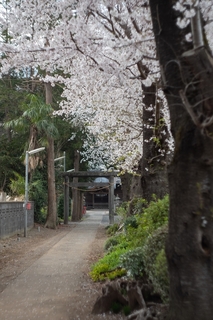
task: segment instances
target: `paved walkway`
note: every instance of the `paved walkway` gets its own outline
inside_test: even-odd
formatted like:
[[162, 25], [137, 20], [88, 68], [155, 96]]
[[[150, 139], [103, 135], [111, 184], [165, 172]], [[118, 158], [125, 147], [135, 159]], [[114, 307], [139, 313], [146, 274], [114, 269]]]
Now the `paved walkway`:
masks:
[[70, 312], [72, 307], [72, 303], [75, 299], [76, 293], [74, 289], [78, 284], [81, 271], [83, 267], [84, 260], [89, 250], [90, 245], [94, 241], [98, 227], [101, 223], [108, 224], [108, 215], [106, 211], [90, 210], [87, 214], [85, 220], [75, 224], [77, 225], [46, 253], [15, 279], [0, 295], [0, 320], [31, 320], [36, 319], [61, 320], [70, 319]]

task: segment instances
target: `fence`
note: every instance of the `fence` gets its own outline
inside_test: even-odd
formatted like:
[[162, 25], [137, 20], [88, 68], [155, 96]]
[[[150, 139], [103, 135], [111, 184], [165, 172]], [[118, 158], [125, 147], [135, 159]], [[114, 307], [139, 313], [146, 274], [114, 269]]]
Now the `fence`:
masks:
[[[25, 211], [24, 206], [24, 202], [12, 201], [14, 202], [0, 202], [0, 238], [5, 238], [11, 236], [15, 234], [18, 234], [24, 231], [24, 215]], [[35, 203], [31, 202], [31, 209], [27, 210], [28, 214], [27, 228], [30, 229], [34, 226], [34, 204]]]

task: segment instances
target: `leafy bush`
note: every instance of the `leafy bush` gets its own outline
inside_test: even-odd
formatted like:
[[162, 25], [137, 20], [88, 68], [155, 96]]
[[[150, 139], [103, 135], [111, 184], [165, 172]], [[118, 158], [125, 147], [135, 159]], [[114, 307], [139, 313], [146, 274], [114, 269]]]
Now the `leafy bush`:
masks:
[[131, 278], [136, 279], [141, 277], [144, 271], [144, 266], [143, 259], [144, 261], [143, 253], [143, 249], [140, 247], [138, 247], [133, 250], [129, 250], [129, 251], [120, 256], [120, 266], [126, 270], [127, 274], [127, 276]]
[[169, 226], [165, 225], [158, 229], [150, 236], [148, 238], [143, 247], [144, 268], [149, 280], [150, 280], [154, 287], [155, 292], [159, 293], [164, 301], [166, 301], [168, 297], [168, 268], [164, 249], [167, 236], [168, 232], [168, 227]]
[[169, 200], [167, 195], [163, 199], [151, 201], [148, 207], [144, 209], [143, 214], [137, 216], [138, 228], [135, 230], [133, 242], [134, 242], [133, 246], [136, 247], [143, 246], [144, 243], [149, 236], [156, 230], [160, 227], [166, 224], [168, 222]]
[[165, 251], [163, 248], [158, 254], [156, 258], [153, 272], [154, 276], [157, 281], [156, 282], [156, 290], [160, 292], [162, 297], [162, 300], [166, 302], [168, 302], [169, 292], [169, 281], [168, 266]]
[[128, 210], [127, 214], [131, 216], [132, 215], [137, 215], [142, 213], [145, 207], [146, 208], [148, 204], [148, 203], [144, 198], [138, 197], [134, 197], [129, 203]]
[[124, 202], [118, 207], [116, 207], [116, 214], [123, 218], [125, 218], [127, 215], [129, 204], [129, 202]]
[[126, 252], [126, 249], [120, 249], [120, 248], [115, 251], [110, 253], [111, 254], [107, 254], [95, 264], [92, 267], [92, 269], [90, 273], [91, 278], [95, 281], [102, 281], [108, 279], [112, 280], [116, 278], [126, 274], [126, 272], [124, 269], [120, 268], [120, 262], [119, 258], [122, 254]]
[[[92, 267], [91, 276], [93, 280], [97, 281], [116, 278], [126, 274], [131, 277], [136, 279], [147, 274], [148, 265], [151, 265], [152, 269], [152, 273], [149, 274], [150, 281], [155, 281], [155, 277], [159, 278], [156, 282], [156, 290], [164, 280], [164, 271], [160, 272], [162, 266], [165, 266], [163, 258], [163, 255], [158, 255], [164, 246], [165, 242], [165, 238], [154, 246], [152, 248], [152, 241], [147, 239], [160, 227], [168, 223], [168, 212], [169, 200], [168, 202], [168, 196], [161, 200], [155, 200], [151, 201], [148, 207], [144, 207], [144, 200], [139, 201], [139, 197], [135, 202], [138, 206], [138, 208], [142, 208], [143, 203], [143, 211], [139, 216], [139, 214], [132, 216], [126, 218], [123, 223], [124, 227], [123, 230], [116, 234], [118, 226], [114, 227], [114, 224], [111, 228], [112, 237], [108, 239], [105, 245], [105, 250], [107, 250], [107, 254]], [[166, 288], [161, 292], [163, 295]], [[150, 251], [151, 249], [151, 257], [149, 259]], [[152, 262], [148, 261], [152, 258]]]
[[110, 251], [111, 248], [119, 244], [119, 237], [117, 236], [112, 236], [114, 237], [110, 237], [106, 242], [104, 247], [105, 251]]
[[127, 316], [131, 313], [131, 309], [129, 305], [123, 307], [123, 312], [125, 316]]
[[107, 229], [107, 234], [111, 236], [112, 236], [118, 231], [119, 227], [120, 226], [116, 223], [114, 223], [114, 224], [109, 226]]
[[58, 198], [57, 213], [58, 218], [63, 219], [64, 217], [64, 196], [62, 193]]
[[114, 270], [109, 270], [109, 269], [108, 265], [102, 265], [104, 266], [100, 266], [100, 270], [99, 268], [92, 270], [90, 274], [93, 281], [104, 281], [108, 279], [109, 280], [113, 280], [115, 279], [123, 276], [127, 274], [126, 273], [125, 269], [122, 269], [118, 267]]
[[44, 213], [46, 213], [47, 199], [47, 188], [46, 181], [48, 181], [44, 179], [43, 171], [40, 169], [36, 169], [33, 175], [33, 178], [29, 186], [29, 199], [33, 201], [34, 201], [34, 214], [35, 222], [42, 223], [44, 223], [46, 216], [44, 218]]
[[121, 304], [117, 302], [113, 302], [113, 303], [111, 308], [113, 313], [118, 314], [122, 309], [122, 305]]
[[124, 222], [124, 226], [126, 230], [128, 227], [136, 228], [138, 227], [138, 223], [136, 217], [134, 216], [129, 216], [129, 218], [128, 216]]
[[10, 178], [10, 186], [9, 184], [10, 190], [11, 190], [13, 195], [19, 195], [17, 196], [24, 195], [25, 193], [25, 178], [16, 172], [13, 172], [13, 173], [15, 177], [15, 179]]

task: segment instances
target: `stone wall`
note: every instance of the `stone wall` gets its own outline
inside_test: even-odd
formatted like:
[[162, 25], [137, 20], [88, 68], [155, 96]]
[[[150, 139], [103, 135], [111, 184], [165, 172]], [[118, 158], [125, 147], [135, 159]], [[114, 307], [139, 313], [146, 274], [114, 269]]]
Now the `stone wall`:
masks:
[[[14, 201], [8, 202], [10, 201], [6, 202], [0, 202], [0, 239], [5, 238], [11, 236], [15, 234], [19, 234], [24, 231], [24, 221], [25, 214], [24, 203], [23, 201], [19, 202]], [[29, 229], [33, 228], [34, 224], [34, 203], [30, 201], [31, 205], [31, 209], [26, 211], [28, 212], [27, 227]]]

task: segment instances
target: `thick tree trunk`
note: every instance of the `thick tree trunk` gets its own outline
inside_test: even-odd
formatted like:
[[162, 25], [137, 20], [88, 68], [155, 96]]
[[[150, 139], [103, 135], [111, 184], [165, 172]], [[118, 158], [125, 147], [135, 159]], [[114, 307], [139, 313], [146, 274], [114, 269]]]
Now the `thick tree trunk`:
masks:
[[[213, 91], [213, 65], [210, 57], [204, 48], [193, 50], [192, 45], [186, 44], [185, 35], [190, 30], [180, 29], [176, 26], [177, 12], [173, 11], [174, 0], [150, 0], [153, 25], [164, 84], [164, 88], [169, 104], [173, 134], [175, 141], [175, 150], [173, 159], [168, 171], [169, 175], [170, 204], [169, 229], [167, 248], [167, 256], [169, 265], [170, 281], [170, 308], [168, 320], [212, 320], [213, 307], [212, 303], [213, 281], [213, 222], [212, 218], [213, 206], [213, 142], [212, 138], [213, 128], [210, 120], [213, 114], [213, 100], [211, 96]], [[209, 122], [209, 126], [204, 126]]]
[[[168, 148], [165, 141], [168, 139], [168, 131], [165, 127], [165, 125], [161, 124], [160, 119], [163, 120], [160, 114], [160, 104], [156, 102], [156, 86], [157, 85], [153, 84], [149, 87], [142, 86], [144, 96], [143, 101], [144, 105], [143, 110], [143, 154], [140, 165], [139, 169], [141, 173], [142, 197], [148, 201], [152, 200], [153, 193], [158, 198], [163, 198], [168, 192], [168, 185], [166, 165], [167, 161], [167, 150]], [[163, 131], [167, 132], [167, 134], [162, 134]], [[163, 150], [164, 154], [160, 151]]]
[[[53, 229], [57, 228], [56, 227], [56, 218], [57, 210], [56, 201], [55, 180], [54, 156], [54, 140], [52, 137], [48, 137], [47, 158], [48, 181], [48, 209], [45, 227]], [[46, 100], [46, 104], [51, 104], [52, 102], [52, 88], [50, 83], [45, 83]]]
[[131, 175], [127, 172], [126, 172], [121, 176], [122, 190], [122, 201], [124, 201], [125, 202], [130, 200], [130, 183]]
[[[163, 198], [168, 192], [168, 188], [167, 169], [166, 165], [168, 161], [167, 153], [168, 147], [166, 140], [168, 139], [168, 130], [165, 125], [160, 110], [160, 104], [156, 102], [156, 87], [154, 84], [149, 87], [143, 86], [143, 156], [139, 163], [137, 174], [133, 175], [127, 173], [121, 177], [122, 181], [123, 201], [128, 201], [138, 196], [142, 197], [148, 201], [152, 200], [154, 194], [159, 198]], [[149, 107], [153, 105], [153, 109]], [[163, 154], [160, 150], [164, 150]]]

